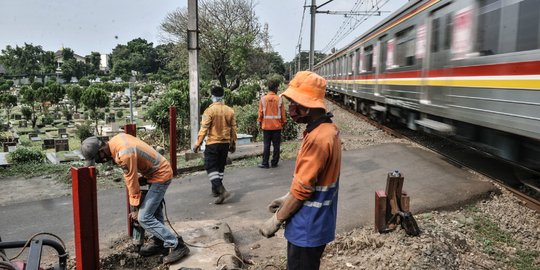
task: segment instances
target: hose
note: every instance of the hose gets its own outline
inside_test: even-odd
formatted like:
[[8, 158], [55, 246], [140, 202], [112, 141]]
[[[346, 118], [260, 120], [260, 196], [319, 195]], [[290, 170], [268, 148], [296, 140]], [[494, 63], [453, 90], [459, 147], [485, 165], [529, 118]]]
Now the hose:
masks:
[[0, 269], [14, 270], [18, 270], [14, 265], [9, 262], [4, 261], [0, 261]]
[[[31, 241], [35, 238], [40, 235], [48, 235], [53, 237], [57, 239], [61, 244], [63, 249], [66, 250], [66, 248], [65, 244], [61, 238], [56, 235], [52, 233], [44, 232], [40, 232], [35, 234], [30, 237], [19, 251], [14, 257], [10, 258], [10, 261], [15, 259], [19, 257], [28, 246]], [[67, 256], [67, 252], [64, 254], [59, 254], [59, 257]]]

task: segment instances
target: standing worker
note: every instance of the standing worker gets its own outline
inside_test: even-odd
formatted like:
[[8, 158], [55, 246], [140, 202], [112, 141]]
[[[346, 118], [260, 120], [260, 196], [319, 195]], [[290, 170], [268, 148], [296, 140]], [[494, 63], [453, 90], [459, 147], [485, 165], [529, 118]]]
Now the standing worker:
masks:
[[[170, 163], [153, 148], [141, 140], [129, 134], [119, 133], [106, 142], [95, 136], [90, 137], [84, 140], [81, 145], [81, 151], [86, 161], [85, 166], [94, 166], [95, 162], [102, 163], [112, 160], [123, 169], [125, 182], [129, 196], [129, 203], [134, 210], [130, 213], [131, 218], [135, 220], [147, 231], [152, 234], [151, 241], [142, 247], [138, 253], [142, 256], [149, 256], [169, 253], [163, 259], [163, 263], [168, 264], [175, 262], [188, 255], [190, 251], [181, 237], [175, 236], [164, 224], [164, 220], [162, 202], [173, 175]], [[139, 173], [145, 178], [149, 185], [146, 195], [141, 201], [142, 194], [139, 182]]]
[[286, 121], [285, 109], [282, 102], [282, 98], [276, 94], [281, 81], [276, 78], [272, 78], [268, 80], [268, 94], [260, 99], [258, 113], [258, 120], [260, 128], [263, 130], [264, 146], [262, 161], [263, 162], [257, 166], [260, 168], [269, 168], [270, 144], [273, 144], [273, 152], [271, 164], [272, 167], [277, 167], [278, 165], [280, 154], [281, 132], [283, 125]]
[[324, 101], [326, 86], [325, 79], [310, 71], [301, 71], [295, 75], [288, 88], [282, 95], [290, 99], [289, 112], [291, 117], [295, 122], [307, 124], [302, 144], [297, 156], [292, 182], [288, 194], [275, 200], [269, 205], [269, 209], [273, 209], [276, 213], [260, 227], [260, 233], [266, 237], [272, 237], [279, 229], [286, 220], [285, 236], [288, 241], [287, 250], [287, 270], [314, 270], [320, 268], [320, 259], [327, 244], [335, 239], [338, 194], [341, 157], [341, 142], [338, 129], [331, 119], [332, 114], [326, 112]]
[[224, 170], [227, 160], [228, 152], [234, 153], [236, 148], [236, 141], [237, 137], [236, 130], [236, 120], [234, 110], [223, 103], [223, 99], [224, 91], [222, 87], [214, 86], [211, 90], [211, 96], [213, 103], [204, 111], [201, 122], [201, 125], [196, 144], [194, 145], [193, 152], [197, 154], [204, 139], [208, 135], [204, 152], [205, 168], [212, 186], [212, 195], [216, 197], [215, 204], [222, 204], [230, 195], [223, 185]]

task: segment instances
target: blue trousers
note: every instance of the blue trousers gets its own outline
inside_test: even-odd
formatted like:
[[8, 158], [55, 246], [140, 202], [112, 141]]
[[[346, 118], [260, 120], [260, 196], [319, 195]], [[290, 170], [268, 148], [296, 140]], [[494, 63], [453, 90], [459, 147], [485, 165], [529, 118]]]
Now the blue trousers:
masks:
[[178, 244], [177, 236], [170, 231], [164, 224], [163, 207], [162, 200], [163, 200], [167, 189], [172, 180], [170, 180], [164, 183], [151, 183], [147, 193], [139, 208], [138, 217], [138, 221], [145, 230], [161, 240], [164, 241], [164, 248], [175, 248]]

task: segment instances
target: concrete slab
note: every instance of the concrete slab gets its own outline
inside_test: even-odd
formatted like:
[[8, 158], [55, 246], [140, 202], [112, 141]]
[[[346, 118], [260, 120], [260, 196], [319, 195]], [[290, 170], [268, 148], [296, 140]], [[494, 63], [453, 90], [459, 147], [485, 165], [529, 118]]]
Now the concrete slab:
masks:
[[200, 220], [202, 221], [179, 222], [172, 225], [182, 237], [190, 249], [190, 255], [177, 263], [169, 265], [169, 269], [176, 270], [186, 268], [215, 269], [235, 269], [239, 267], [241, 263], [234, 257], [240, 257], [236, 248], [231, 230], [228, 224], [222, 221], [212, 220]]

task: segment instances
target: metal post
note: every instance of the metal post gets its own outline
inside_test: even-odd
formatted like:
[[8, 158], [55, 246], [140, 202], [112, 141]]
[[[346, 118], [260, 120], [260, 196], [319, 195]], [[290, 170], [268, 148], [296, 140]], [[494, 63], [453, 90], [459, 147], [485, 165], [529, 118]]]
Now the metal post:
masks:
[[[127, 218], [128, 234], [131, 238], [133, 235], [133, 230], [130, 215], [129, 215], [131, 211], [130, 208], [129, 197], [129, 193], [127, 187], [126, 188], [126, 200]], [[136, 124], [126, 124], [124, 127], [124, 132], [133, 136], [136, 137]]]
[[191, 130], [190, 134], [192, 148], [195, 145], [197, 138], [199, 127], [199, 91], [198, 60], [199, 52], [198, 35], [199, 31], [198, 26], [198, 5], [197, 0], [188, 0], [188, 28], [187, 33], [188, 40], [189, 72], [189, 86], [190, 108], [190, 124]]
[[169, 133], [170, 145], [170, 163], [173, 171], [173, 175], [177, 176], [177, 157], [176, 153], [177, 147], [177, 142], [176, 137], [177, 133], [176, 126], [176, 107], [172, 106], [170, 107], [169, 108], [169, 127], [170, 135]]
[[97, 206], [96, 175], [96, 167], [85, 167], [79, 168], [71, 167], [72, 183], [72, 192], [74, 223], [74, 227], [76, 258], [76, 269], [85, 270], [99, 269], [99, 244], [98, 229]]
[[312, 0], [312, 4], [310, 8], [311, 12], [311, 24], [310, 43], [309, 63], [309, 70], [313, 70], [314, 60], [314, 53], [315, 33], [315, 19], [317, 7], [316, 4], [316, 0]]

